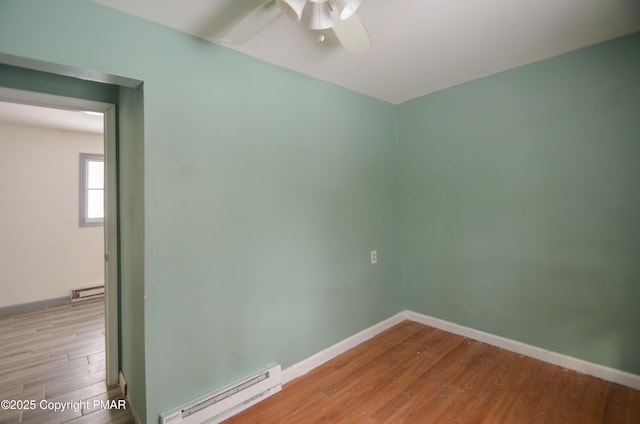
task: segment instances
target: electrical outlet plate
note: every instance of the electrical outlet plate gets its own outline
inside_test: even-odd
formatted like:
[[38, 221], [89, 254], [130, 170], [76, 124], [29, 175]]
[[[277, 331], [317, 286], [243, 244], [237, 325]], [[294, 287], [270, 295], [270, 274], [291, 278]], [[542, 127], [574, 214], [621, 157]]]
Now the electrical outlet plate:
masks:
[[370, 252], [370, 256], [371, 264], [376, 264], [377, 262], [377, 251], [375, 250], [373, 250]]

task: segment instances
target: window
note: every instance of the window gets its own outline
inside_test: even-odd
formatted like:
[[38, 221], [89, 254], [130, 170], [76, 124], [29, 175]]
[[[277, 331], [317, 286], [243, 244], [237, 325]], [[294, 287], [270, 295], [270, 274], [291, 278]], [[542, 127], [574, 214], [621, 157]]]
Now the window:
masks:
[[91, 226], [102, 226], [104, 222], [104, 156], [101, 154], [92, 154], [80, 153], [80, 220], [80, 227]]

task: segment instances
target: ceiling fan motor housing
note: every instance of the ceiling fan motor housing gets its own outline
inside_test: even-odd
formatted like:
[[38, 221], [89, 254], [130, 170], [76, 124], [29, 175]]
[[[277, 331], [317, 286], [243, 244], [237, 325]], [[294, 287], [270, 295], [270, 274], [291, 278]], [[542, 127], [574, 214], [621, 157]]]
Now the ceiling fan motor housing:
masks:
[[352, 16], [359, 7], [362, 0], [276, 0], [277, 5], [284, 13], [295, 21], [300, 22], [304, 16], [306, 25], [311, 29], [316, 30], [328, 29], [334, 26], [334, 16], [337, 16], [340, 20], [345, 20]]

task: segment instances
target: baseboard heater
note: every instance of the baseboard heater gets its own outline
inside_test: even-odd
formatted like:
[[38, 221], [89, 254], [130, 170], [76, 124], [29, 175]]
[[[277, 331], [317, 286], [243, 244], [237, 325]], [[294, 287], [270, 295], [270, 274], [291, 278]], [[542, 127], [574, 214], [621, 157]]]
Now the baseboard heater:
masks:
[[282, 380], [281, 366], [276, 364], [248, 376], [239, 381], [187, 403], [178, 408], [161, 414], [160, 418], [162, 424], [175, 424], [218, 423], [265, 399], [281, 390]]
[[104, 284], [100, 286], [96, 286], [78, 289], [73, 289], [71, 292], [71, 301], [73, 302], [77, 301], [86, 300], [99, 297], [105, 295], [105, 291]]

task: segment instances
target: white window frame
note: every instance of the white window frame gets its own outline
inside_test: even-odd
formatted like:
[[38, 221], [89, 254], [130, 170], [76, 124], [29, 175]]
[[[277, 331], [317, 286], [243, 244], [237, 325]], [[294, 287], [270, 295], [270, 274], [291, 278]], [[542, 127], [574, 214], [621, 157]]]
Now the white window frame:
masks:
[[[104, 155], [100, 154], [96, 154], [80, 153], [79, 181], [80, 185], [79, 190], [79, 223], [80, 227], [87, 227], [104, 226], [104, 217], [100, 218], [88, 218], [88, 204], [89, 198], [88, 193], [90, 189], [88, 186], [88, 164], [91, 162], [100, 162], [104, 163]], [[102, 190], [104, 194], [104, 183]]]

